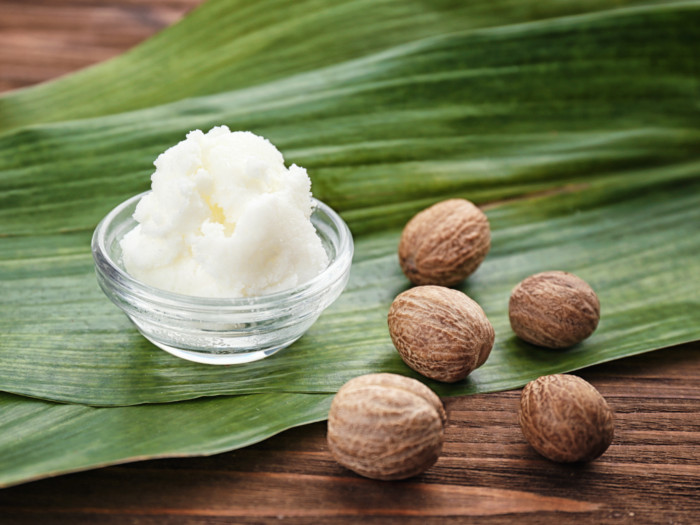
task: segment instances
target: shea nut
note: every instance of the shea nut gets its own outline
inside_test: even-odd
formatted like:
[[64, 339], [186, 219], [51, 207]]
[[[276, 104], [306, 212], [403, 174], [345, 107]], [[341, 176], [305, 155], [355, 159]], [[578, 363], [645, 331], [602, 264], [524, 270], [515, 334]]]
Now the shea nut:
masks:
[[416, 380], [395, 374], [379, 373], [356, 377], [342, 386], [332, 401], [328, 421], [327, 442], [331, 453], [338, 463], [365, 477], [382, 480], [402, 479], [418, 475], [434, 464], [442, 450], [446, 417], [442, 403], [436, 394], [426, 386]]
[[402, 233], [399, 245], [399, 262], [404, 273], [413, 284], [420, 285], [431, 285], [451, 286], [460, 282], [476, 270], [486, 256], [490, 248], [490, 229], [488, 220], [484, 213], [472, 203], [464, 199], [450, 199], [438, 203], [418, 213], [406, 225]]
[[597, 328], [600, 316], [600, 304], [597, 295], [585, 281], [570, 273], [559, 271], [549, 271], [530, 276], [517, 285], [512, 292], [509, 303], [509, 316], [511, 326], [516, 335], [525, 341], [539, 346], [556, 349], [570, 347], [589, 337]]
[[583, 379], [570, 375], [556, 374], [541, 377], [527, 384], [522, 391], [518, 416], [519, 424], [526, 439], [538, 453], [555, 462], [581, 462], [595, 459], [604, 453], [612, 442], [614, 434], [614, 419], [612, 411], [603, 397], [595, 388]]
[[415, 287], [398, 295], [391, 305], [388, 316], [389, 332], [395, 347], [406, 364], [415, 371], [429, 378], [445, 382], [455, 382], [463, 379], [487, 360], [494, 343], [495, 334], [492, 326], [481, 307], [464, 293], [450, 288], [429, 285]]

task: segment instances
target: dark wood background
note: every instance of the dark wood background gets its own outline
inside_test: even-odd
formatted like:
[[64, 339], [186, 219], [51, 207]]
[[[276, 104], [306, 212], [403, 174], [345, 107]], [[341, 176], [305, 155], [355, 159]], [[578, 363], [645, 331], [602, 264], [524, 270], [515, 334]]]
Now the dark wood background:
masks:
[[[449, 523], [634, 523], [699, 524], [700, 516], [700, 343], [655, 352], [579, 371], [608, 399], [616, 414], [616, 437], [606, 454], [590, 465], [556, 465], [538, 456], [525, 442], [515, 419], [520, 391], [445, 399], [449, 420], [443, 454], [435, 466], [416, 479], [398, 482], [379, 482], [360, 478], [337, 465], [326, 450], [324, 422], [291, 430], [257, 445], [212, 457], [148, 461], [74, 474], [0, 490], [0, 524], [104, 523], [167, 524], [263, 523], [282, 520], [289, 523]], [[202, 0], [0, 0], [0, 92], [45, 81], [120, 53], [183, 16]]]

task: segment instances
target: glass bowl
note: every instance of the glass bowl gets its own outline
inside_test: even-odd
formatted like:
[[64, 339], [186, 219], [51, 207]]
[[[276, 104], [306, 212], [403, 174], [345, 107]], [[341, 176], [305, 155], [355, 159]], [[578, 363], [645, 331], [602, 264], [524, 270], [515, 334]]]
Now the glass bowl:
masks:
[[227, 299], [198, 297], [174, 293], [155, 288], [133, 278], [125, 270], [122, 263], [120, 241], [137, 223], [133, 218], [135, 207], [146, 192], [128, 199], [110, 212], [97, 226], [92, 239], [92, 251], [99, 285], [110, 300], [123, 310], [142, 334], [155, 345], [176, 356], [196, 362], [211, 364], [238, 364], [259, 360], [275, 353], [291, 344], [302, 336], [326, 308], [337, 299], [347, 284], [354, 247], [350, 231], [345, 223], [336, 212], [319, 200], [313, 199], [315, 205], [311, 220], [328, 255], [329, 263], [325, 270], [311, 280], [292, 289], [263, 296]]

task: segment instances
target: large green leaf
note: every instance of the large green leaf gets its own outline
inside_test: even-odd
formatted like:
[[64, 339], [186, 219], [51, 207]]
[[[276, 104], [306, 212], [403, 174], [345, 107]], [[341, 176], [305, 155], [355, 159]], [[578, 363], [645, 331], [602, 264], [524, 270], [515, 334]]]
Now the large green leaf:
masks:
[[[586, 192], [560, 195], [490, 209], [494, 248], [481, 269], [462, 288], [483, 306], [497, 332], [496, 344], [489, 360], [466, 381], [449, 387], [432, 384], [442, 394], [453, 395], [517, 387], [545, 372], [566, 371], [619, 357], [700, 338], [700, 310], [697, 295], [700, 245], [697, 230], [700, 219], [700, 181], [685, 180], [694, 169], [682, 169], [676, 174], [666, 169], [664, 179], [630, 189], [605, 185], [589, 187]], [[166, 354], [143, 339], [117, 308], [107, 301], [96, 286], [88, 253], [10, 262], [16, 277], [5, 285], [1, 376], [3, 389], [32, 396], [104, 405], [167, 401], [206, 395], [260, 392], [333, 392], [353, 376], [378, 370], [411, 374], [391, 345], [385, 319], [391, 300], [408, 285], [395, 256], [398, 231], [360, 237], [349, 287], [341, 298], [296, 345], [269, 359], [241, 367], [214, 367], [186, 362]], [[508, 325], [507, 306], [510, 289], [528, 274], [550, 268], [571, 270], [587, 279], [598, 290], [603, 307], [601, 324], [595, 336], [566, 352], [541, 350], [515, 340]], [[64, 275], [45, 277], [59, 267]], [[654, 178], [641, 171], [637, 178]]]
[[628, 10], [458, 33], [416, 41], [375, 55], [258, 86], [110, 117], [25, 128], [0, 137], [1, 190], [0, 217], [7, 235], [31, 234], [91, 228], [111, 206], [147, 187], [154, 157], [190, 130], [227, 122], [234, 129], [252, 129], [270, 138], [291, 160], [310, 169], [316, 194], [345, 214], [356, 235], [366, 230], [400, 226], [409, 214], [438, 197], [460, 192], [479, 202], [505, 198], [619, 172], [625, 168], [671, 163], [694, 158], [698, 135], [698, 61], [694, 46], [699, 6], [695, 5]]
[[0, 487], [67, 472], [72, 472], [142, 458], [206, 455], [252, 444], [292, 427], [325, 419], [332, 398], [330, 395], [270, 394], [216, 398], [161, 405], [145, 405], [137, 407], [103, 408], [61, 404], [24, 398], [0, 393], [0, 425], [2, 429], [0, 436]]
[[[174, 28], [117, 60], [68, 78], [0, 99], [0, 390], [35, 397], [96, 405], [157, 403], [224, 394], [251, 395], [118, 408], [64, 405], [9, 395], [0, 396], [0, 416], [12, 426], [0, 444], [0, 458], [8, 457], [4, 483], [152, 455], [210, 453], [244, 445], [291, 426], [324, 417], [329, 395], [352, 376], [380, 370], [414, 376], [390, 345], [385, 318], [391, 299], [408, 286], [395, 257], [400, 228], [416, 210], [447, 196], [465, 196], [485, 206], [493, 231], [493, 249], [477, 272], [461, 288], [483, 305], [498, 334], [490, 360], [466, 380], [455, 385], [428, 383], [444, 396], [514, 388], [541, 374], [568, 370], [700, 338], [700, 2], [671, 3], [601, 11], [601, 3], [586, 3], [594, 11], [577, 16], [574, 2], [542, 2], [536, 10], [518, 2], [383, 2], [367, 17], [368, 2], [272, 2], [237, 7], [230, 2], [211, 2]], [[347, 291], [299, 342], [279, 355], [242, 367], [211, 367], [175, 359], [147, 343], [98, 289], [93, 274], [88, 239], [101, 217], [123, 199], [147, 188], [152, 159], [190, 129], [223, 123], [266, 135], [294, 162], [309, 168], [316, 195], [341, 211], [356, 235], [356, 257]], [[599, 292], [602, 304], [601, 326], [589, 340], [563, 353], [541, 350], [514, 339], [507, 322], [508, 292], [523, 277], [545, 269], [564, 269], [580, 274]], [[219, 422], [204, 415], [182, 434], [176, 431], [192, 406], [226, 410], [240, 426], [216, 434]], [[172, 417], [181, 422], [144, 446], [139, 442], [145, 420]], [[274, 404], [276, 400], [299, 404], [269, 408], [265, 421], [249, 420], [251, 403]], [[104, 446], [67, 438], [90, 427], [90, 437]], [[109, 431], [117, 421], [127, 422], [125, 435]], [[238, 30], [220, 35], [219, 26]]]
[[500, 26], [550, 18], [648, 4], [648, 0], [591, 0], [584, 2], [573, 0], [543, 0], [535, 4], [518, 0], [431, 0], [270, 0], [251, 2], [243, 0], [211, 0], [189, 15], [184, 23], [177, 24], [124, 56], [46, 85], [18, 92], [0, 100], [0, 131], [31, 124], [103, 115], [157, 105], [188, 97], [250, 87], [305, 71], [311, 71], [422, 38], [461, 30]]

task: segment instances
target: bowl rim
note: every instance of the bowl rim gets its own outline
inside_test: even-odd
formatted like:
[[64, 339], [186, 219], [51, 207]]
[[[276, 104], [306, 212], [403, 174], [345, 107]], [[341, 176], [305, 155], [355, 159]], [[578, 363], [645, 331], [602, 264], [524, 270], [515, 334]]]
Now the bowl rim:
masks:
[[114, 207], [99, 223], [94, 231], [91, 242], [91, 249], [96, 269], [109, 283], [110, 288], [118, 288], [149, 302], [171, 307], [213, 308], [242, 309], [249, 310], [252, 306], [256, 309], [277, 307], [287, 303], [293, 303], [320, 295], [349, 271], [354, 253], [354, 244], [352, 234], [346, 223], [335, 210], [317, 198], [312, 197], [312, 217], [317, 209], [330, 218], [333, 230], [337, 237], [337, 246], [336, 255], [324, 270], [308, 281], [289, 289], [259, 296], [241, 297], [215, 297], [195, 296], [177, 293], [152, 286], [134, 278], [113, 259], [106, 247], [106, 232], [118, 216], [128, 207], [136, 204], [152, 190], [149, 190], [133, 196]]

